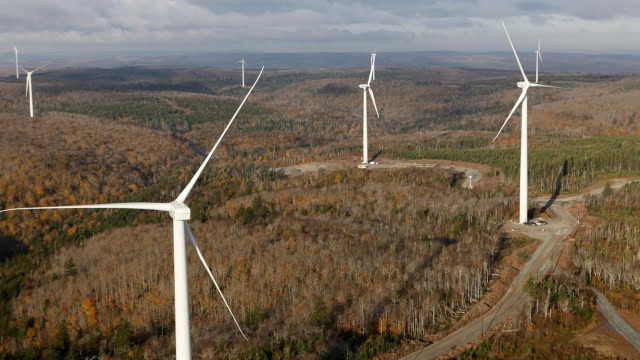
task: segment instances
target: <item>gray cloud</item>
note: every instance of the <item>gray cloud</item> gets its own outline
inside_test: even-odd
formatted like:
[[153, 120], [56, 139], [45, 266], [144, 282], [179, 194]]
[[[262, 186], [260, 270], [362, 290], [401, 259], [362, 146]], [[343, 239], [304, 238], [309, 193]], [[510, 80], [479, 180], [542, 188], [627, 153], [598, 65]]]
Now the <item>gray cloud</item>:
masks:
[[529, 42], [540, 35], [548, 39], [546, 43], [550, 50], [569, 51], [605, 52], [628, 50], [639, 34], [640, 2], [636, 0], [567, 0], [563, 2], [555, 0], [394, 0], [246, 0], [20, 0], [0, 0], [0, 37], [8, 47], [13, 41], [14, 34], [18, 35], [20, 45], [34, 51], [66, 50], [71, 51], [129, 49], [156, 50], [327, 51], [367, 50], [372, 47], [396, 51], [427, 50], [506, 50], [500, 20], [505, 19], [516, 40]]

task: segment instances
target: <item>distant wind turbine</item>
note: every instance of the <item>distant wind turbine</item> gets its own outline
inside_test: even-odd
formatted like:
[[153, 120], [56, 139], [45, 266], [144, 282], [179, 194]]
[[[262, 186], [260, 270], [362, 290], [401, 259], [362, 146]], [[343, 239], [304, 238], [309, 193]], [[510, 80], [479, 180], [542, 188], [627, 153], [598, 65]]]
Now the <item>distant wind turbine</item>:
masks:
[[371, 62], [372, 80], [376, 81], [375, 80], [375, 65], [376, 51], [378, 50], [374, 50], [373, 54], [372, 52], [371, 55]]
[[513, 108], [493, 141], [496, 140], [519, 105], [522, 104], [521, 145], [520, 176], [520, 188], [519, 211], [519, 223], [526, 223], [528, 220], [528, 154], [527, 133], [528, 121], [527, 116], [528, 104], [527, 93], [530, 87], [559, 88], [559, 87], [530, 83], [524, 71], [517, 54], [514, 46], [509, 36], [506, 26], [503, 21], [504, 29], [516, 59], [524, 81], [516, 83], [518, 87], [523, 89], [521, 94]]
[[245, 85], [245, 65], [247, 65], [243, 57], [243, 59], [235, 63], [241, 63], [242, 73], [242, 86], [244, 89]]
[[14, 47], [13, 51], [15, 54], [16, 75], [16, 78], [19, 79], [19, 70], [18, 53], [19, 51], [17, 47], [17, 37], [14, 43]]
[[[373, 92], [370, 87], [370, 84], [372, 80], [374, 71], [374, 60], [372, 60], [370, 72], [367, 84], [358, 85], [363, 89], [363, 163], [357, 167], [362, 168], [366, 168], [369, 163], [368, 152], [368, 132], [367, 109], [367, 91], [370, 96], [374, 106], [378, 119], [379, 115]], [[373, 56], [372, 59], [376, 59]]]
[[539, 64], [538, 62], [542, 63], [541, 50], [540, 38], [539, 36], [538, 48], [536, 52], [535, 50], [536, 56], [536, 83], [540, 82], [539, 81], [538, 71], [539, 69]]
[[246, 338], [218, 285], [199, 248], [187, 222], [190, 218], [190, 209], [184, 202], [194, 186], [245, 102], [256, 85], [263, 71], [263, 67], [258, 77], [236, 111], [212, 149], [189, 183], [174, 201], [170, 203], [151, 203], [147, 202], [129, 203], [119, 203], [88, 205], [56, 206], [42, 207], [20, 208], [1, 210], [0, 213], [14, 211], [56, 209], [127, 209], [160, 211], [169, 213], [173, 220], [173, 234], [175, 305], [176, 360], [191, 360], [191, 354], [187, 271], [186, 254], [186, 244], [185, 237], [189, 238], [197, 253], [199, 258], [213, 282], [225, 305], [243, 337]]
[[30, 117], [33, 117], [33, 107], [32, 86], [32, 74], [39, 70], [40, 70], [46, 66], [46, 65], [31, 71], [28, 71], [22, 67], [19, 68], [26, 72], [27, 76], [26, 83], [25, 96], [29, 96], [30, 112]]

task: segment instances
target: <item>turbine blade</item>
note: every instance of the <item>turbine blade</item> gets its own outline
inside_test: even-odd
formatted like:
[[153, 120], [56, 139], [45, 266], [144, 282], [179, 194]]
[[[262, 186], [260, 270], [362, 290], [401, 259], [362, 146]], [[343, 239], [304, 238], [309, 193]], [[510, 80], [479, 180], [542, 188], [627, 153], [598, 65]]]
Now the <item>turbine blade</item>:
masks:
[[379, 119], [379, 115], [377, 107], [374, 96], [373, 92], [369, 86], [368, 90], [372, 101], [374, 106], [374, 108], [376, 111], [377, 116]]
[[35, 210], [49, 210], [72, 209], [128, 209], [145, 210], [168, 211], [171, 209], [171, 205], [167, 203], [141, 203], [116, 203], [106, 204], [84, 205], [59, 206], [37, 207], [16, 208], [0, 210], [0, 213], [7, 212]]
[[500, 129], [496, 136], [492, 141], [493, 142], [496, 140], [503, 130], [509, 120], [519, 105], [521, 104], [525, 97], [527, 93], [528, 88], [524, 88], [518, 100], [511, 111], [506, 120]]
[[24, 71], [26, 73], [28, 73], [28, 71], [21, 66], [17, 66]]
[[541, 63], [543, 63], [541, 53], [542, 52], [538, 51], [538, 56]]
[[567, 89], [563, 87], [552, 86], [548, 85], [536, 84], [531, 84], [532, 87], [550, 88], [561, 89]]
[[29, 86], [29, 81], [30, 77], [28, 76], [27, 75], [26, 84], [25, 93], [25, 97], [28, 96]]
[[239, 106], [236, 111], [212, 149], [193, 177], [183, 191], [181, 192], [176, 200], [179, 202], [184, 202], [204, 169], [226, 133], [230, 127], [247, 99], [253, 90], [260, 78], [264, 69], [264, 65], [254, 83]]
[[228, 303], [221, 290], [211, 271], [204, 258], [198, 246], [194, 236], [188, 224], [185, 221], [185, 232], [191, 243], [194, 247], [200, 260], [213, 282], [215, 287], [232, 317], [238, 329], [247, 342], [248, 340], [240, 326]]
[[518, 56], [516, 52], [515, 48], [511, 40], [509, 35], [505, 24], [503, 20], [503, 25], [505, 32], [507, 36], [512, 49], [515, 56], [520, 70], [524, 80], [528, 83], [529, 82], [524, 71]]
[[45, 66], [42, 66], [32, 71], [32, 73], [33, 73], [46, 67], [48, 65], [43, 65]]
[[370, 73], [368, 79], [367, 85], [369, 85], [371, 83], [372, 79], [373, 71], [374, 71], [373, 64], [372, 62], [370, 69]]

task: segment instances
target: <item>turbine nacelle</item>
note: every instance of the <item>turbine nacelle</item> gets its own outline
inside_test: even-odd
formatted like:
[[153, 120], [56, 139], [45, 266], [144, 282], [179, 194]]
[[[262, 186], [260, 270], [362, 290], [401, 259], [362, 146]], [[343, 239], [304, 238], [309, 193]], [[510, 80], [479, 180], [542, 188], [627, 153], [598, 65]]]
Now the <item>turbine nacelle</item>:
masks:
[[370, 85], [368, 84], [363, 84], [359, 85], [359, 88], [366, 89], [366, 88], [370, 88]]
[[184, 221], [190, 220], [190, 208], [186, 204], [182, 202], [175, 201], [170, 203], [170, 207], [169, 214], [173, 220]]
[[518, 88], [520, 88], [524, 89], [529, 87], [532, 85], [528, 82], [518, 82], [517, 85]]

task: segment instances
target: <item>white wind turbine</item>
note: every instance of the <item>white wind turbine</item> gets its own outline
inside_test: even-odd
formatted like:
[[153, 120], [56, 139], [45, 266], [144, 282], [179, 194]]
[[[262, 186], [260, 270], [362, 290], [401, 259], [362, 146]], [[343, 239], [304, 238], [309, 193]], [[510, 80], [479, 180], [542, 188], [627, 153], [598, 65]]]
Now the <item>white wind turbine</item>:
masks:
[[362, 168], [366, 168], [369, 163], [368, 152], [368, 133], [367, 110], [367, 91], [371, 97], [378, 119], [379, 117], [379, 113], [376, 105], [374, 96], [373, 92], [370, 87], [374, 71], [374, 65], [375, 57], [376, 56], [372, 55], [372, 64], [367, 84], [358, 85], [363, 89], [363, 163], [357, 167]]
[[235, 62], [237, 63], [241, 63], [242, 73], [242, 86], [244, 89], [245, 85], [245, 65], [247, 65], [243, 57], [243, 59], [242, 60]]
[[15, 43], [14, 41], [14, 47], [13, 51], [15, 54], [16, 75], [16, 78], [19, 79], [19, 70], [18, 53], [19, 51], [17, 47], [17, 39]]
[[151, 203], [147, 202], [133, 203], [121, 203], [86, 205], [58, 206], [22, 208], [7, 209], [0, 212], [31, 210], [60, 209], [125, 209], [148, 210], [168, 212], [173, 220], [173, 234], [175, 303], [175, 325], [176, 347], [176, 360], [183, 360], [191, 359], [188, 292], [185, 235], [194, 247], [200, 260], [208, 273], [241, 334], [246, 338], [218, 285], [211, 271], [206, 263], [187, 222], [190, 218], [190, 209], [184, 202], [206, 166], [237, 115], [257, 83], [263, 71], [263, 67], [258, 77], [210, 152], [186, 187], [172, 203]]
[[538, 73], [539, 67], [539, 62], [541, 65], [542, 61], [541, 52], [540, 38], [539, 36], [538, 48], [536, 52], [535, 50], [536, 56], [536, 83], [540, 82], [539, 81], [539, 77]]
[[371, 62], [372, 80], [376, 81], [375, 80], [375, 65], [376, 51], [378, 50], [374, 50], [373, 54], [372, 52], [371, 55]]
[[25, 96], [29, 96], [30, 112], [30, 117], [33, 117], [33, 107], [32, 86], [32, 74], [39, 70], [40, 70], [46, 66], [46, 65], [31, 71], [28, 71], [22, 67], [19, 68], [26, 72], [27, 76], [26, 83]]
[[507, 31], [506, 26], [503, 21], [503, 26], [508, 39], [515, 56], [524, 81], [516, 83], [518, 87], [522, 88], [522, 92], [515, 105], [493, 141], [496, 140], [515, 111], [520, 104], [522, 104], [521, 145], [520, 178], [519, 220], [520, 223], [526, 223], [528, 220], [528, 165], [527, 132], [527, 118], [528, 102], [527, 93], [530, 87], [559, 88], [557, 87], [534, 83], [530, 83], [524, 71], [512, 42]]

